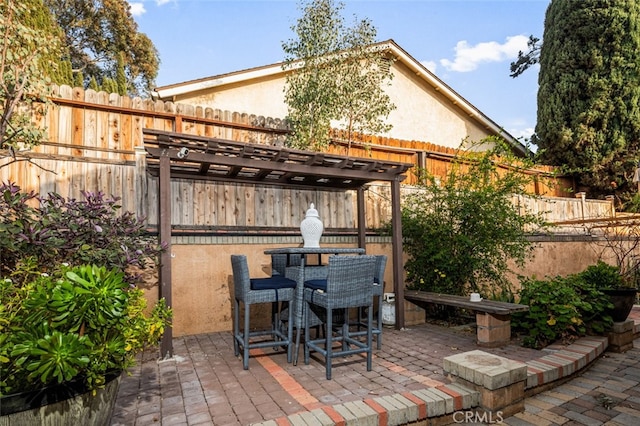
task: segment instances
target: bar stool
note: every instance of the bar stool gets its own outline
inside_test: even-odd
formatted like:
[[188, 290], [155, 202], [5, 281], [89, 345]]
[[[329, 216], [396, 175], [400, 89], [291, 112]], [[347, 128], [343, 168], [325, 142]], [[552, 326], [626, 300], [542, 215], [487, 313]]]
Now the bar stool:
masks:
[[[328, 270], [328, 265], [319, 265], [307, 266], [304, 258], [299, 258], [299, 265], [289, 266], [286, 271], [287, 277], [295, 280], [297, 284], [295, 292], [294, 300], [290, 306], [293, 312], [293, 326], [296, 330], [295, 346], [293, 357], [293, 365], [297, 365], [301, 338], [302, 330], [304, 329], [315, 328], [318, 333], [322, 330], [326, 320], [324, 312], [319, 315], [309, 310], [305, 309], [304, 294], [304, 287], [305, 281], [322, 280], [326, 281]], [[342, 312], [338, 312], [333, 315], [334, 320], [343, 318]]]
[[[304, 362], [308, 364], [311, 349], [325, 357], [326, 379], [331, 380], [333, 358], [362, 353], [366, 353], [366, 369], [371, 372], [372, 364], [373, 301], [373, 283], [375, 271], [376, 260], [375, 256], [329, 256], [328, 272], [326, 280], [305, 280], [304, 287], [304, 308], [310, 312], [306, 316]], [[362, 307], [367, 308], [366, 341], [362, 342], [350, 334], [349, 327], [348, 309]], [[311, 340], [309, 334], [311, 312], [326, 311], [326, 327], [325, 338]], [[334, 332], [332, 323], [334, 311], [341, 311], [345, 314], [340, 331]], [[333, 342], [339, 342], [343, 346], [339, 349], [333, 349]]]
[[280, 275], [285, 276], [286, 271], [286, 267], [291, 266], [297, 266], [301, 265], [302, 255], [296, 254], [272, 254], [271, 258], [272, 276]]
[[[382, 331], [383, 327], [382, 322], [382, 312], [384, 288], [384, 276], [387, 260], [387, 255], [375, 255], [376, 260], [374, 280], [373, 283], [373, 296], [377, 297], [378, 311], [377, 319], [372, 332], [376, 340], [377, 349], [380, 350], [382, 345]], [[351, 334], [355, 336], [360, 335], [365, 335], [367, 331], [360, 330], [361, 327], [366, 327], [366, 324], [362, 322], [363, 310], [361, 307], [358, 311], [357, 327], [358, 331]]]
[[[247, 371], [249, 360], [249, 349], [269, 347], [276, 348], [287, 347], [287, 361], [292, 362], [292, 315], [290, 309], [288, 319], [287, 334], [285, 335], [279, 326], [279, 315], [277, 311], [272, 313], [271, 324], [271, 329], [265, 330], [250, 331], [250, 307], [255, 304], [266, 303], [293, 302], [296, 281], [278, 275], [266, 278], [250, 279], [246, 255], [231, 255], [234, 285], [234, 307], [233, 320], [234, 350], [236, 357], [240, 352], [240, 345], [243, 350], [243, 368]], [[244, 327], [241, 332], [239, 319], [240, 301], [244, 306]], [[251, 342], [251, 338], [260, 336], [271, 336], [272, 340]]]

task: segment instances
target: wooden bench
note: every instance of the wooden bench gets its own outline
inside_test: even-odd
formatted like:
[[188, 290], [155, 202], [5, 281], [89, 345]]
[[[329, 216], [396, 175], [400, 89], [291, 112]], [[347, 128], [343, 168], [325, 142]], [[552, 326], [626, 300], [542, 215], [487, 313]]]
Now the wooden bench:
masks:
[[479, 346], [488, 347], [496, 347], [503, 346], [509, 343], [511, 338], [510, 321], [511, 313], [528, 311], [529, 307], [525, 305], [503, 302], [487, 300], [483, 300], [476, 302], [471, 302], [467, 296], [460, 296], [413, 290], [404, 292], [404, 298], [409, 301], [418, 305], [433, 304], [444, 305], [467, 309], [476, 312], [477, 336], [477, 342]]

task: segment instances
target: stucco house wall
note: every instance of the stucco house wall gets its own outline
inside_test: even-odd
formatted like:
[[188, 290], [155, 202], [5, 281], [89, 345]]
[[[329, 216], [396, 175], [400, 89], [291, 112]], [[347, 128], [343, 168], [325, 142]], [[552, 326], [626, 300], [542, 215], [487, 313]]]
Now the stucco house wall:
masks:
[[[232, 330], [231, 308], [233, 289], [230, 255], [241, 253], [248, 256], [250, 272], [252, 277], [270, 276], [270, 257], [264, 254], [265, 250], [283, 245], [274, 243], [252, 243], [247, 239], [239, 238], [242, 242], [223, 244], [206, 244], [198, 245], [179, 243], [172, 245], [172, 267], [175, 272], [172, 277], [174, 318], [173, 323], [173, 336], [179, 336]], [[532, 256], [521, 269], [512, 264], [511, 269], [519, 275], [543, 279], [547, 276], [565, 275], [579, 272], [588, 266], [597, 262], [598, 256], [591, 241], [585, 237], [557, 238], [550, 237], [535, 243]], [[367, 254], [387, 254], [388, 260], [385, 275], [385, 292], [393, 292], [391, 244], [378, 237], [378, 241], [367, 243]], [[423, 309], [406, 301], [405, 306], [405, 318], [407, 326], [425, 321], [425, 314]], [[260, 309], [255, 308], [251, 324], [261, 323], [268, 324], [270, 307], [266, 305]], [[512, 282], [517, 289], [519, 280], [514, 276]], [[339, 247], [344, 244], [331, 244]], [[345, 247], [354, 245], [344, 243]]]
[[[500, 135], [520, 153], [526, 152], [522, 144], [457, 93], [391, 40], [379, 44], [385, 46], [387, 54], [394, 57], [392, 65], [393, 79], [387, 92], [397, 109], [392, 111], [387, 121], [393, 127], [387, 134], [379, 135], [397, 139], [420, 141], [457, 149], [463, 140], [478, 141], [490, 135]], [[284, 99], [286, 73], [279, 63], [265, 66], [156, 88], [154, 97], [163, 100], [281, 119], [286, 117], [287, 109]]]

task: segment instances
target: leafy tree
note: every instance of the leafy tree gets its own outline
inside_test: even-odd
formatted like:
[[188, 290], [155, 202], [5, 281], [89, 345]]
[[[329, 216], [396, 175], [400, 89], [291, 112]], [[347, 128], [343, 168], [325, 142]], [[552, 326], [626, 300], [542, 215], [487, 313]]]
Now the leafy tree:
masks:
[[117, 93], [121, 95], [127, 95], [127, 82], [125, 70], [125, 56], [123, 52], [119, 52], [116, 68], [116, 74], [113, 80], [114, 86], [112, 92]]
[[540, 51], [542, 44], [538, 38], [531, 35], [527, 43], [529, 50], [526, 52], [518, 51], [518, 60], [510, 64], [511, 77], [517, 77], [520, 75], [532, 66], [539, 63], [540, 55]]
[[89, 82], [88, 87], [88, 88], [92, 90], [97, 91], [99, 90], [98, 84], [95, 78], [95, 76], [92, 76]]
[[84, 87], [84, 74], [81, 72], [75, 72], [77, 73], [73, 73], [74, 80], [73, 81], [75, 87]]
[[368, 19], [357, 21], [353, 27], [346, 27], [341, 14], [345, 4], [331, 0], [308, 0], [299, 5], [302, 15], [292, 29], [298, 37], [282, 44], [286, 56], [283, 68], [288, 71], [285, 93], [285, 101], [289, 108], [288, 119], [293, 127], [289, 144], [298, 148], [324, 149], [329, 143], [329, 132], [332, 120], [341, 122], [347, 130], [350, 138], [353, 132], [383, 132], [391, 128], [382, 121], [394, 107], [389, 98], [384, 92], [384, 85], [390, 82], [392, 74], [384, 52], [371, 46], [375, 42], [376, 30]]
[[540, 61], [538, 101], [538, 118], [533, 142], [539, 146], [539, 159], [544, 163], [564, 166], [575, 174], [579, 185], [591, 188], [594, 195], [615, 193], [625, 202], [634, 188], [629, 185], [638, 161], [637, 152], [640, 144], [640, 3], [633, 1], [588, 1], [554, 0], [548, 6], [545, 19], [544, 44], [532, 36], [529, 42], [530, 52], [519, 55], [518, 61], [511, 64], [512, 76], [517, 76], [530, 65]]
[[338, 64], [336, 100], [338, 104], [335, 118], [341, 120], [347, 131], [347, 135], [350, 145], [354, 132], [365, 133], [383, 133], [388, 131], [393, 127], [382, 119], [396, 108], [384, 90], [384, 86], [389, 87], [392, 79], [391, 64], [392, 60], [384, 55], [379, 49], [371, 46], [376, 36], [376, 30], [369, 21], [363, 20], [354, 28], [347, 32], [348, 47], [340, 55], [342, 59]]
[[8, 149], [15, 160], [15, 150], [19, 148], [28, 148], [38, 144], [44, 135], [44, 130], [32, 123], [32, 113], [43, 113], [43, 108], [46, 104], [48, 91], [48, 82], [57, 75], [59, 62], [62, 51], [56, 25], [42, 5], [42, 0], [7, 0], [0, 3], [0, 33], [3, 37], [0, 46], [0, 149]]
[[143, 33], [139, 33], [137, 24], [131, 15], [129, 3], [125, 0], [44, 0], [59, 25], [64, 31], [74, 73], [82, 73], [84, 86], [93, 78], [100, 83], [106, 76], [118, 81], [118, 61], [123, 60], [127, 83], [127, 90], [133, 94], [152, 89], [159, 67], [159, 58], [157, 50], [149, 38]]
[[457, 158], [446, 176], [442, 180], [423, 171], [423, 182], [417, 191], [407, 196], [402, 205], [402, 219], [403, 245], [408, 257], [405, 267], [409, 288], [452, 294], [465, 294], [470, 291], [480, 291], [487, 297], [497, 297], [509, 294], [507, 275], [509, 271], [508, 261], [512, 260], [521, 266], [533, 248], [528, 236], [533, 229], [544, 228], [543, 218], [539, 215], [524, 211], [512, 201], [514, 196], [523, 195], [532, 178], [522, 171], [532, 166], [527, 160], [516, 159], [504, 142], [496, 138], [488, 138], [479, 144], [495, 144], [495, 148], [488, 151], [472, 153], [466, 152]]

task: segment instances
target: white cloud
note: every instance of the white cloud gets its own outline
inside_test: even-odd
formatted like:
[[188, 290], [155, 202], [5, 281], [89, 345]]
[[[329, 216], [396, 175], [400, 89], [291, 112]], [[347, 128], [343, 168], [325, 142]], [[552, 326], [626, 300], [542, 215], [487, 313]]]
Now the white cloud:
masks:
[[527, 128], [516, 128], [508, 130], [507, 131], [513, 136], [517, 139], [524, 140], [529, 140], [534, 133], [536, 129], [529, 127]]
[[144, 9], [144, 4], [140, 2], [130, 2], [129, 1], [130, 9], [132, 16], [140, 16], [146, 12], [145, 7]]
[[436, 72], [437, 67], [437, 63], [434, 61], [422, 61], [421, 64], [422, 65], [428, 69], [430, 71], [435, 74]]
[[156, 0], [156, 4], [159, 6], [161, 6], [165, 4], [170, 2], [172, 0]]
[[527, 50], [527, 45], [528, 37], [521, 35], [507, 37], [505, 43], [501, 44], [497, 42], [483, 42], [473, 46], [468, 44], [466, 40], [459, 41], [456, 45], [455, 50], [455, 59], [451, 61], [447, 59], [441, 59], [440, 64], [450, 71], [465, 72], [469, 72], [475, 70], [481, 63], [492, 62], [500, 62], [517, 58], [518, 52]]

